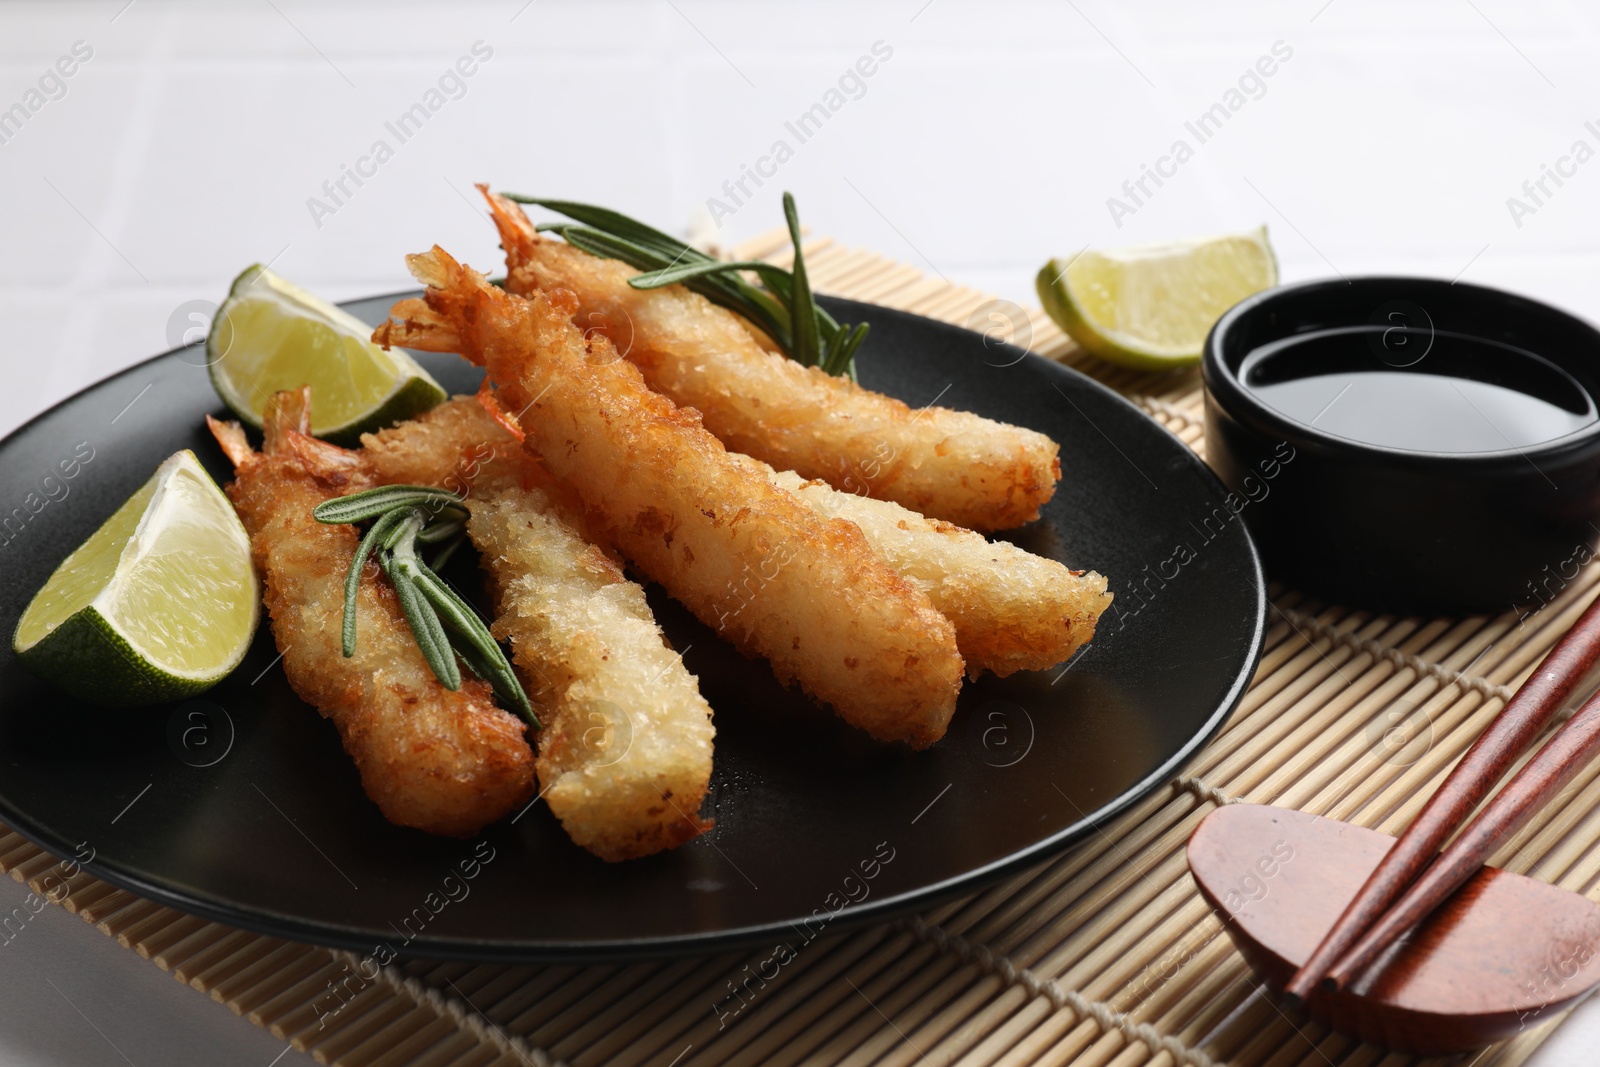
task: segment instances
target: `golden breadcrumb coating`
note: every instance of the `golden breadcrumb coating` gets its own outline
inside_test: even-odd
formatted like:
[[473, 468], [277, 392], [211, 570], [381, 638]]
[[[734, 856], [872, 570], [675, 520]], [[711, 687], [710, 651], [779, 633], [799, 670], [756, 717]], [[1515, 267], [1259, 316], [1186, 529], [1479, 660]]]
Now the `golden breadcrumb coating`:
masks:
[[679, 655], [667, 645], [639, 586], [626, 578], [611, 557], [579, 531], [581, 520], [516, 441], [473, 397], [458, 397], [407, 423], [363, 438], [362, 458], [378, 482], [442, 485], [468, 497], [468, 532], [497, 593], [495, 636], [511, 641], [515, 665], [538, 709], [537, 764], [542, 796], [574, 842], [607, 860], [624, 860], [679, 846], [711, 825], [698, 817], [712, 771], [712, 712]]
[[592, 519], [626, 557], [745, 653], [766, 657], [781, 681], [797, 681], [803, 689], [876, 738], [925, 747], [943, 735], [953, 712], [963, 667], [950, 622], [876, 554], [855, 524], [818, 515], [758, 472], [729, 458], [724, 445], [701, 426], [699, 416], [649, 389], [636, 366], [619, 359], [603, 336], [589, 341], [572, 320], [575, 303], [568, 294], [535, 292], [525, 299], [499, 290], [437, 248], [407, 260], [428, 289], [425, 298], [401, 301], [373, 337], [380, 344], [457, 352], [485, 366], [543, 465], [580, 495]]
[[927, 593], [934, 606], [952, 621], [969, 676], [975, 678], [986, 670], [1002, 677], [1020, 670], [1043, 669], [1062, 662], [1093, 638], [1097, 620], [1111, 602], [1106, 578], [1097, 573], [1076, 571], [1003, 541], [990, 542], [981, 535], [946, 521], [926, 518], [898, 504], [839, 491], [818, 480], [807, 480], [792, 472], [780, 472], [745, 456], [771, 480], [823, 514], [848, 519], [860, 527], [867, 539], [898, 573]]
[[414, 418], [377, 432], [362, 434], [359, 461], [378, 484], [415, 484], [441, 487], [470, 498], [488, 491], [520, 485], [526, 465], [519, 439], [498, 423], [473, 396], [457, 396]]
[[845, 490], [897, 502], [920, 513], [986, 531], [1014, 528], [1036, 518], [1061, 477], [1057, 444], [1043, 434], [961, 411], [931, 406], [917, 409], [815, 367], [805, 367], [763, 346], [742, 317], [679, 285], [641, 291], [627, 284], [639, 272], [621, 261], [599, 258], [536, 233], [519, 206], [480, 187], [489, 201], [506, 253], [508, 290], [519, 295], [565, 288], [577, 297], [575, 320], [583, 329], [601, 332], [642, 372], [649, 387], [701, 413], [705, 426], [730, 449]]
[[678, 846], [710, 826], [697, 815], [710, 783], [713, 731], [710, 708], [680, 656], [667, 645], [640, 588], [625, 577], [615, 563], [559, 519], [542, 489], [506, 491], [472, 504], [469, 532], [497, 586], [496, 636], [509, 639], [531, 695], [541, 705], [538, 768], [545, 799], [575, 842], [609, 861], [631, 858]]
[[309, 390], [278, 394], [268, 411], [264, 452], [252, 452], [237, 424], [211, 423], [237, 471], [227, 491], [251, 536], [253, 557], [264, 582], [264, 597], [286, 675], [296, 693], [334, 723], [370, 797], [392, 823], [450, 836], [469, 836], [527, 803], [536, 793], [533, 760], [520, 718], [495, 706], [489, 685], [468, 677], [454, 693], [439, 683], [418, 648], [390, 587], [368, 571], [357, 597], [358, 641], [354, 657], [344, 658], [341, 647], [344, 579], [359, 539], [353, 526], [319, 524], [311, 513], [323, 501], [367, 486], [359, 470], [306, 435]]

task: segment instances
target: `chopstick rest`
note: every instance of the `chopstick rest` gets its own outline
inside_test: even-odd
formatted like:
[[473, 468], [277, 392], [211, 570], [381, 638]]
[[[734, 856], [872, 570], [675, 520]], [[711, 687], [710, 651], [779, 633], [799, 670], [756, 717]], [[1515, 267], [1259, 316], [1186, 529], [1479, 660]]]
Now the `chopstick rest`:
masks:
[[[1400, 1052], [1440, 1055], [1477, 1049], [1543, 1023], [1584, 997], [1600, 979], [1600, 906], [1579, 894], [1498, 868], [1476, 867], [1470, 880], [1346, 988], [1331, 991], [1318, 988], [1303, 1007], [1312, 1018], [1337, 1030]], [[1241, 955], [1269, 990], [1278, 990], [1310, 954], [1348, 899], [1395, 845], [1393, 836], [1295, 810], [1235, 803], [1212, 811], [1191, 836], [1186, 854], [1197, 884]]]

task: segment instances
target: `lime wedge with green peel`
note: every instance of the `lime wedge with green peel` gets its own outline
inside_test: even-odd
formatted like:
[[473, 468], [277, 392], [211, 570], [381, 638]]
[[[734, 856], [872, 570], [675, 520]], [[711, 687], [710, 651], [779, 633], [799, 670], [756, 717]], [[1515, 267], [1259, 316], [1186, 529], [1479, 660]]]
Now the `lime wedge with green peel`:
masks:
[[371, 328], [344, 310], [296, 286], [257, 264], [239, 275], [214, 320], [207, 341], [207, 360], [213, 385], [224, 402], [244, 424], [259, 430], [268, 400], [280, 390], [312, 386], [312, 433], [338, 443], [355, 445], [360, 435], [408, 419], [442, 402], [447, 394], [418, 363], [401, 350], [385, 351], [370, 341]]
[[1069, 262], [1051, 260], [1040, 272], [1035, 283], [1045, 311], [1083, 348], [1109, 361], [1141, 370], [1162, 370], [1197, 363], [1207, 333], [1224, 312], [1245, 297], [1278, 284], [1277, 261], [1263, 227], [1249, 234], [1204, 238], [1111, 251], [1087, 251]]
[[74, 695], [104, 706], [123, 707], [178, 699], [207, 689], [238, 667], [250, 644], [259, 618], [259, 588], [252, 564], [248, 536], [228, 499], [190, 451], [184, 450], [167, 459], [150, 479], [57, 568], [26, 609], [14, 634], [13, 647], [29, 670]]

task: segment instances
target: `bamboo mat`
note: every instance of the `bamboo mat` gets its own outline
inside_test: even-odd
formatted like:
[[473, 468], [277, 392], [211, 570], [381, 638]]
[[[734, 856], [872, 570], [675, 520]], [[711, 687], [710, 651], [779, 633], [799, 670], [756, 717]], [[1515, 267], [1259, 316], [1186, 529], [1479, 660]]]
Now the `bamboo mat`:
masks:
[[[1538, 660], [1595, 595], [1600, 563], [1586, 569], [1537, 615], [1444, 619], [1396, 618], [1320, 604], [1274, 586], [1265, 653], [1250, 691], [1226, 728], [1179, 779], [1136, 806], [1087, 843], [990, 889], [905, 921], [818, 941], [762, 987], [750, 975], [767, 952], [595, 967], [400, 963], [364, 981], [350, 955], [240, 931], [167, 909], [72, 871], [0, 826], [0, 868], [190, 985], [323, 1062], [354, 1067], [603, 1064], [673, 1067], [774, 1064], [1138, 1067], [1224, 1063], [1252, 1067], [1390, 1067], [1421, 1062], [1342, 1037], [1266, 1001], [1188, 875], [1182, 850], [1190, 832], [1215, 805], [1240, 800], [1290, 806], [1397, 833]], [[897, 307], [990, 332], [1077, 367], [1126, 394], [1202, 456], [1199, 379], [1193, 371], [1151, 376], [1110, 367], [1083, 355], [1043, 316], [882, 257], [819, 239], [806, 245], [813, 284], [822, 290]], [[1600, 899], [1600, 768], [1597, 762], [1492, 861]], [[1560, 1022], [1551, 1018], [1473, 1060], [1474, 1067], [1514, 1067]], [[783, 239], [773, 235], [736, 251], [739, 258], [782, 257]], [[719, 1020], [711, 1005], [734, 994], [747, 1007]]]

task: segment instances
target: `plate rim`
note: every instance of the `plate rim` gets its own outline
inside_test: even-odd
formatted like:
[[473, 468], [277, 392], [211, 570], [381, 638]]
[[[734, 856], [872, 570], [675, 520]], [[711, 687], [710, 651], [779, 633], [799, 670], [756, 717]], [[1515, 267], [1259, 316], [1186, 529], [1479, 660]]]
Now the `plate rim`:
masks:
[[[848, 905], [830, 914], [825, 937], [893, 919], [993, 885], [1008, 875], [1056, 856], [1153, 794], [1215, 738], [1244, 699], [1264, 651], [1267, 611], [1266, 583], [1260, 552], [1245, 524], [1236, 524], [1254, 579], [1256, 606], [1248, 652], [1230, 687], [1201, 728], [1176, 752], [1116, 797], [1065, 828], [978, 868], [896, 895]], [[406, 945], [405, 957], [475, 962], [540, 964], [615, 963], [705, 955], [781, 941], [794, 935], [796, 918], [714, 931], [576, 943], [513, 941], [420, 935]], [[260, 907], [240, 908], [174, 890], [97, 856], [75, 864], [101, 881], [179, 911], [247, 931], [326, 949], [364, 950], [376, 947], [371, 935], [355, 928], [302, 918]], [[1203, 458], [1120, 393], [1074, 367], [1002, 341], [988, 342], [1000, 351], [1036, 360], [1056, 373], [1087, 387], [1172, 436], [1184, 455], [1221, 496], [1228, 489]], [[75, 847], [14, 806], [0, 792], [0, 821], [28, 842], [65, 862]], [[23, 422], [0, 439], [0, 445], [91, 390], [148, 365], [204, 345], [199, 342], [167, 350], [100, 377]], [[844, 310], [860, 308], [918, 323], [922, 328], [986, 337], [965, 327], [883, 305], [819, 293], [819, 302]], [[413, 288], [338, 301], [342, 308], [421, 295]]]

